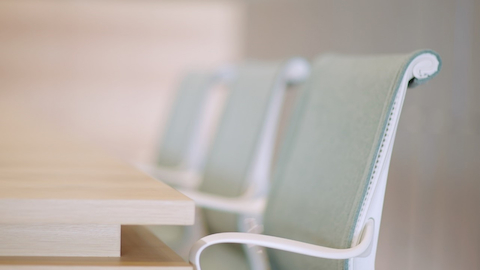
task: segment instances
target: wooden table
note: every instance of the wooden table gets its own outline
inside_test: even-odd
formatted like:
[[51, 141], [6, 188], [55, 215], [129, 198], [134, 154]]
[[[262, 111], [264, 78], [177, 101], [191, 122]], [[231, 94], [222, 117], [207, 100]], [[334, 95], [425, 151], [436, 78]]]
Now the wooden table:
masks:
[[61, 132], [22, 110], [6, 106], [0, 106], [0, 269], [62, 269], [71, 267], [77, 269], [192, 269], [192, 267], [157, 239], [143, 225], [191, 225], [194, 220], [194, 203], [190, 199], [163, 183], [146, 176], [130, 166], [66, 134]]

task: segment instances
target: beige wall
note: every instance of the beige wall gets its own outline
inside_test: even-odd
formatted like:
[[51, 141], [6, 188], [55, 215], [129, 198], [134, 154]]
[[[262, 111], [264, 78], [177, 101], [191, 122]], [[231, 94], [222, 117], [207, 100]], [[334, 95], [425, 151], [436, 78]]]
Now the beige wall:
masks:
[[189, 1], [69, 1], [41, 0], [12, 1], [0, 1], [0, 99], [16, 98], [14, 102], [28, 103], [35, 112], [44, 115], [76, 133], [84, 136], [123, 158], [138, 159], [152, 149], [160, 135], [174, 95], [174, 87], [179, 76], [189, 68], [208, 69], [238, 59], [241, 52], [241, 45], [243, 12], [240, 4], [214, 1], [205, 2]]
[[480, 0], [369, 0], [365, 1], [345, 0], [303, 1], [270, 1], [250, 2], [247, 9], [245, 55], [250, 57], [279, 58], [294, 54], [311, 57], [320, 53], [330, 51], [353, 53], [383, 53], [406, 52], [423, 48], [435, 49], [443, 58], [443, 68], [439, 76], [426, 85], [409, 91], [399, 128], [392, 161], [382, 224], [377, 261], [377, 269], [401, 270], [428, 269], [480, 269], [480, 105], [480, 57]]

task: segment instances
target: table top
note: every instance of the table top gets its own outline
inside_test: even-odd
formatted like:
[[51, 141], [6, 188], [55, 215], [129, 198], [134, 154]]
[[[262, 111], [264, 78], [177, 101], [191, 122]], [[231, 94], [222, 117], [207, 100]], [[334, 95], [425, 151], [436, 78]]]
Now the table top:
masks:
[[125, 162], [117, 159], [97, 148], [91, 146], [72, 135], [68, 134], [24, 111], [14, 107], [0, 106], [0, 224], [39, 223], [79, 224], [87, 223], [102, 224], [152, 224], [185, 225], [192, 224], [194, 219], [194, 202], [167, 185], [140, 172]]

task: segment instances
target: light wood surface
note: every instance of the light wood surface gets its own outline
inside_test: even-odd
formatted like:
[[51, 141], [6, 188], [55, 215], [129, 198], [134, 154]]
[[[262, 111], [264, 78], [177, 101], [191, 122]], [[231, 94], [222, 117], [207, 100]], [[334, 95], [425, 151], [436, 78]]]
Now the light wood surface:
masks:
[[0, 224], [44, 224], [48, 223], [67, 224], [169, 224], [185, 225], [193, 223], [194, 211], [194, 202], [169, 186], [138, 171], [131, 166], [104, 153], [96, 148], [92, 147], [71, 135], [58, 130], [41, 119], [36, 119], [33, 112], [1, 105], [0, 113]]
[[36, 224], [32, 225], [26, 224], [14, 224], [10, 225], [0, 225], [0, 256], [71, 256], [94, 257], [120, 257], [120, 225], [96, 225], [92, 224], [82, 225], [66, 225], [50, 224], [42, 225]]
[[184, 261], [143, 226], [122, 226], [122, 245], [121, 243], [122, 256], [117, 258], [99, 257], [0, 257], [0, 270], [35, 270], [58, 269], [72, 268], [78, 270], [114, 270], [118, 269], [139, 270], [147, 269], [152, 270], [156, 269], [161, 270], [192, 270], [191, 265]]

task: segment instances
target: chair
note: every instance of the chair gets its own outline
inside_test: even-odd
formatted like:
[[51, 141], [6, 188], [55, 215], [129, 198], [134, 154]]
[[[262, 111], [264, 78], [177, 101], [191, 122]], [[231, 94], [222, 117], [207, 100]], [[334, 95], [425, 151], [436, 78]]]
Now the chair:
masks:
[[[212, 204], [208, 197], [203, 197], [204, 204], [218, 210], [260, 215], [264, 217], [264, 234], [246, 233], [222, 233], [206, 236], [194, 244], [190, 254], [190, 260], [197, 270], [233, 269], [287, 269], [374, 269], [374, 265], [389, 164], [398, 123], [407, 87], [412, 87], [424, 82], [436, 75], [440, 67], [440, 59], [435, 52], [426, 50], [403, 55], [351, 56], [332, 54], [315, 59], [312, 69], [312, 76], [305, 84], [288, 130], [276, 168], [266, 206], [262, 206], [261, 200], [246, 200], [242, 198], [213, 198], [228, 201], [226, 205]], [[240, 248], [236, 245], [226, 243], [244, 244], [248, 249], [257, 251], [256, 256], [248, 261]], [[257, 246], [268, 248], [265, 252]]]
[[214, 72], [203, 72], [195, 71], [187, 73], [182, 79], [176, 94], [176, 96], [157, 155], [155, 164], [135, 163], [136, 167], [155, 178], [174, 186], [187, 187], [194, 185], [199, 181], [211, 138], [209, 129], [216, 123], [215, 111], [209, 108], [220, 106], [213, 93], [214, 87], [219, 84], [227, 83], [231, 80], [235, 73], [234, 68], [226, 66]]
[[[266, 192], [269, 178], [265, 176], [270, 173], [276, 130], [283, 102], [283, 98], [288, 84], [301, 82], [307, 77], [309, 70], [308, 62], [300, 58], [294, 58], [287, 61], [279, 63], [256, 61], [248, 61], [236, 67], [236, 74], [229, 87], [229, 95], [206, 161], [203, 174], [198, 184], [198, 189], [207, 194], [238, 195], [243, 194], [247, 196]], [[237, 231], [236, 216], [223, 213], [206, 212], [207, 215], [216, 215], [217, 223], [210, 218], [204, 232], [201, 219], [197, 219], [196, 226], [192, 227], [186, 231], [178, 228], [151, 227], [152, 231], [161, 239], [178, 253], [187, 257], [191, 244], [206, 233], [225, 231]], [[195, 190], [196, 186], [190, 186], [190, 190]], [[189, 189], [179, 189], [183, 192]], [[228, 225], [224, 220], [230, 221]]]

